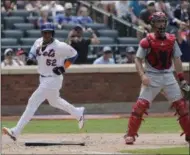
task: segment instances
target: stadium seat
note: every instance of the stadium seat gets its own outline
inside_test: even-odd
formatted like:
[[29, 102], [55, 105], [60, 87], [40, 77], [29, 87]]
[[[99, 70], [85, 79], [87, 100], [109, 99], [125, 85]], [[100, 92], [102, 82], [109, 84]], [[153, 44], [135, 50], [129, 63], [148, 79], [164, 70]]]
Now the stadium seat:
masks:
[[34, 11], [33, 13], [32, 11], [33, 15], [33, 16], [38, 17], [40, 16], [39, 12]]
[[55, 37], [58, 38], [67, 38], [68, 36], [69, 31], [67, 30], [55, 30]]
[[99, 37], [109, 37], [114, 38], [118, 37], [118, 31], [116, 30], [98, 30], [97, 32]]
[[20, 30], [6, 30], [2, 31], [4, 39], [5, 38], [15, 38], [19, 39], [23, 37], [24, 35], [22, 31]]
[[65, 42], [66, 40], [66, 38], [55, 38], [62, 42]]
[[1, 12], [1, 19], [5, 19], [3, 18], [8, 16], [7, 12]]
[[13, 38], [1, 38], [1, 46], [8, 46], [13, 45], [17, 45], [17, 39]]
[[87, 31], [84, 31], [83, 33], [83, 37], [88, 38], [92, 36], [92, 33]]
[[28, 23], [36, 24], [39, 17], [37, 16], [30, 16], [32, 17], [28, 17], [26, 18]]
[[37, 38], [21, 38], [20, 40], [20, 44], [24, 46], [32, 46], [33, 45]]
[[139, 42], [140, 41], [136, 38], [130, 37], [119, 37], [118, 39], [117, 37], [118, 43], [119, 44], [138, 44]]
[[27, 30], [34, 29], [34, 25], [30, 23], [18, 23], [14, 24], [14, 26], [15, 29], [24, 30], [24, 31]]
[[32, 13], [24, 9], [18, 9], [20, 10], [15, 10], [11, 12], [12, 16], [17, 16], [26, 18], [27, 17]]
[[12, 16], [10, 17], [4, 17], [5, 29], [13, 29], [13, 25], [16, 23], [24, 23], [24, 18], [22, 17]]
[[104, 24], [98, 23], [92, 23], [90, 24], [85, 24], [86, 29], [87, 28], [91, 28], [96, 31], [100, 29], [105, 29], [108, 27]]
[[74, 28], [76, 25], [77, 24], [63, 24], [62, 30], [63, 29], [70, 30]]
[[104, 45], [109, 44], [114, 44], [115, 42], [113, 38], [105, 37], [100, 37], [98, 38], [100, 42], [100, 44], [106, 44]]
[[38, 30], [32, 29], [34, 30], [27, 30], [26, 33], [27, 37], [30, 38], [40, 38], [41, 36], [41, 32], [42, 31]]
[[49, 16], [48, 19], [50, 22], [53, 22], [53, 18], [54, 20], [53, 16]]

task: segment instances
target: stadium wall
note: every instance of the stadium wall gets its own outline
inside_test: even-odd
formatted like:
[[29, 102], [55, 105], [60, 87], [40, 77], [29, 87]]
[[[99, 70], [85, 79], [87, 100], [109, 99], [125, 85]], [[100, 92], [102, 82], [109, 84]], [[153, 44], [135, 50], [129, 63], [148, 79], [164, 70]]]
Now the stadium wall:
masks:
[[[97, 65], [99, 66], [91, 65], [73, 65], [69, 68], [64, 76], [64, 81], [63, 86], [60, 92], [61, 97], [65, 98], [68, 101], [75, 104], [94, 103], [105, 103], [128, 102], [134, 102], [139, 94], [140, 86], [140, 79], [136, 71], [134, 64], [121, 65], [117, 64], [118, 65]], [[38, 86], [39, 82], [39, 77], [36, 66], [24, 66], [19, 68], [15, 67], [9, 67], [1, 69], [1, 104], [6, 106], [19, 105], [26, 105], [28, 100], [28, 99]], [[183, 66], [185, 73], [187, 79], [189, 74], [189, 69], [188, 64], [184, 63]], [[158, 95], [155, 101], [164, 101], [166, 100], [162, 95]]]

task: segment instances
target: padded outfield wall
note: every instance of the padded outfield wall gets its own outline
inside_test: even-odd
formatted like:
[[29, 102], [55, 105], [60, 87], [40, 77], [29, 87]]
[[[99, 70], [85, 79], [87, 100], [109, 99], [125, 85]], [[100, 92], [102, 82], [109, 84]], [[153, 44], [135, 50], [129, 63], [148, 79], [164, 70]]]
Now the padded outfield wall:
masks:
[[[86, 105], [98, 103], [101, 107], [104, 103], [114, 104], [117, 103], [134, 103], [139, 93], [140, 87], [140, 79], [136, 71], [134, 64], [121, 65], [117, 64], [118, 65], [73, 65], [69, 68], [64, 76], [64, 81], [63, 86], [60, 92], [61, 96], [68, 101], [74, 104], [86, 104]], [[9, 114], [11, 106], [15, 111], [17, 110], [12, 107], [25, 107], [27, 103], [28, 99], [33, 92], [38, 87], [39, 81], [39, 77], [36, 66], [26, 66], [18, 68], [14, 67], [9, 67], [2, 69], [1, 76], [1, 89], [2, 109], [9, 109]], [[188, 64], [184, 63], [183, 66], [185, 73], [186, 78], [189, 79], [189, 68]], [[164, 102], [167, 100], [162, 95], [158, 95], [155, 100], [157, 102]], [[6, 115], [6, 112], [4, 111], [3, 115]], [[22, 108], [17, 108], [23, 111]], [[107, 108], [109, 105], [107, 104]]]

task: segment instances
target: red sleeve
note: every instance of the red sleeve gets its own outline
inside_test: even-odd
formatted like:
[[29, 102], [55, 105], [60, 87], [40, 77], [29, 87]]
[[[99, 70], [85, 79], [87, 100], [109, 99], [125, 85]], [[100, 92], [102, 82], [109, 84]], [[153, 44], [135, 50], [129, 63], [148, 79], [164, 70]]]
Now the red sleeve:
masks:
[[143, 38], [140, 42], [140, 46], [145, 49], [149, 48], [149, 43], [147, 39], [148, 38]]

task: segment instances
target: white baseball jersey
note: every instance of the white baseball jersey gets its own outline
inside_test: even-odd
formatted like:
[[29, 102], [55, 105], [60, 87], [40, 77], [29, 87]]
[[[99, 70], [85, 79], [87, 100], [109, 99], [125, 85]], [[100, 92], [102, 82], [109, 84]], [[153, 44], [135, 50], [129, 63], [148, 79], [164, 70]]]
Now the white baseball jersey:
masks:
[[69, 45], [56, 39], [54, 39], [54, 40], [51, 44], [47, 45], [46, 49], [43, 52], [41, 47], [42, 47], [43, 38], [40, 38], [36, 40], [30, 51], [29, 56], [30, 57], [36, 57], [38, 64], [38, 72], [40, 75], [47, 76], [55, 76], [57, 75], [52, 72], [53, 68], [57, 66], [63, 66], [65, 59], [71, 58], [76, 56], [77, 55], [77, 51]]

